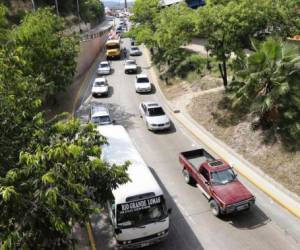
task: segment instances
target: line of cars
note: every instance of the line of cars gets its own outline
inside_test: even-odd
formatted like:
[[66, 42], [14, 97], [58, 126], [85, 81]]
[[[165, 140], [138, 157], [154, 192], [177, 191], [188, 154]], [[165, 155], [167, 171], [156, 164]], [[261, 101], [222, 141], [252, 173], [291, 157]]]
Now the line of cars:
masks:
[[[142, 102], [139, 106], [140, 117], [143, 119], [148, 130], [153, 130], [151, 131], [169, 129], [171, 126], [171, 122], [169, 118], [164, 111], [161, 105], [155, 102]], [[96, 77], [93, 83], [91, 92], [93, 97], [107, 97], [109, 94], [109, 87], [108, 82], [106, 76], [112, 73], [112, 69], [109, 61], [101, 61], [97, 70], [97, 74], [100, 77]], [[126, 59], [124, 65], [124, 73], [127, 74], [133, 73], [138, 75], [136, 75], [134, 84], [136, 93], [151, 93], [153, 89], [152, 84], [148, 76], [144, 73], [138, 73], [139, 69], [135, 59]], [[111, 124], [114, 122], [111, 118], [108, 108], [102, 104], [92, 104], [90, 111], [90, 121], [98, 125], [104, 125]], [[140, 53], [134, 53], [134, 56], [142, 54]]]

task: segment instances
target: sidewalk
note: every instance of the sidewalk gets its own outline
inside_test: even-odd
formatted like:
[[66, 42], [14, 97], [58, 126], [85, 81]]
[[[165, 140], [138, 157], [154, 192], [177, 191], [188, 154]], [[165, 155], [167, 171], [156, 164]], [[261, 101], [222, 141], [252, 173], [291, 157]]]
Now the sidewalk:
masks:
[[[293, 193], [292, 193], [274, 181], [257, 167], [250, 163], [231, 149], [230, 147], [219, 140], [197, 123], [189, 115], [185, 108], [174, 105], [168, 100], [166, 98], [160, 88], [159, 84], [159, 80], [153, 67], [150, 70], [152, 76], [154, 85], [159, 89], [166, 105], [169, 109], [172, 116], [188, 130], [200, 141], [208, 148], [217, 155], [234, 166], [237, 171], [261, 190], [286, 209], [300, 219], [300, 199]], [[150, 53], [147, 48], [144, 47], [144, 53], [150, 65], [151, 63], [151, 58]]]

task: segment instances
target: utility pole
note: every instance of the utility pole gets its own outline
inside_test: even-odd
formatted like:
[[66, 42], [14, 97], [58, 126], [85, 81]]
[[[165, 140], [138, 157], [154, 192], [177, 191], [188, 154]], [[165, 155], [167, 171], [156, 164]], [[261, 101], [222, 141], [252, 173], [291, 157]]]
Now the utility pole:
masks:
[[125, 0], [125, 9], [127, 12], [127, 0]]
[[36, 10], [35, 5], [35, 4], [34, 0], [31, 0], [33, 9], [34, 12]]
[[58, 17], [59, 15], [58, 4], [58, 0], [55, 0], [56, 10]]
[[80, 21], [80, 11], [79, 0], [77, 0], [77, 14]]

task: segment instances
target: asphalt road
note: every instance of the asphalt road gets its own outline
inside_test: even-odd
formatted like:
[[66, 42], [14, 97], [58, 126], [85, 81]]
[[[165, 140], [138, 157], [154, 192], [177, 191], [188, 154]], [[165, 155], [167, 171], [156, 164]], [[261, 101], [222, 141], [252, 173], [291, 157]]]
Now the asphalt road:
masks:
[[[173, 119], [173, 128], [168, 132], [161, 132], [157, 133], [149, 132], [139, 115], [138, 107], [139, 103], [145, 100], [153, 100], [162, 103], [161, 93], [157, 90], [150, 94], [135, 94], [134, 83], [135, 75], [124, 75], [124, 60], [112, 61], [113, 73], [107, 77], [110, 88], [109, 98], [93, 98], [90, 94], [92, 82], [96, 75], [96, 63], [93, 67], [92, 73], [87, 79], [86, 88], [82, 90], [82, 102], [76, 114], [83, 119], [87, 119], [91, 102], [107, 103], [114, 119], [126, 128], [138, 150], [163, 188], [167, 197], [168, 205], [173, 208], [170, 220], [170, 230], [168, 239], [160, 244], [145, 248], [146, 249], [186, 250], [207, 249], [292, 249], [300, 249], [300, 221], [274, 202], [263, 193], [241, 177], [242, 182], [254, 193], [257, 198], [256, 206], [251, 211], [218, 218], [214, 217], [210, 211], [208, 201], [197, 188], [190, 186], [185, 183], [181, 173], [181, 167], [178, 161], [178, 152], [202, 147], [200, 143]], [[100, 216], [95, 216], [92, 221], [97, 248], [103, 250], [116, 248], [112, 235], [112, 230], [105, 213]], [[135, 58], [142, 71], [147, 73], [150, 66], [143, 55]], [[129, 48], [129, 39], [123, 39], [123, 46]]]

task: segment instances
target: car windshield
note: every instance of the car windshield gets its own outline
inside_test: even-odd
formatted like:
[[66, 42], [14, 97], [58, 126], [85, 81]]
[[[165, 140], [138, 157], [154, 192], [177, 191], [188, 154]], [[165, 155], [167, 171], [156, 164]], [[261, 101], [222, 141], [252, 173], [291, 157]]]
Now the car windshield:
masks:
[[97, 82], [95, 82], [94, 85], [95, 86], [97, 87], [106, 86], [106, 83], [101, 81], [102, 82], [99, 81]]
[[114, 44], [110, 45], [106, 45], [106, 49], [109, 50], [116, 49], [120, 49], [120, 45], [118, 44]]
[[149, 79], [146, 77], [138, 77], [137, 79], [137, 83], [149, 83]]
[[137, 51], [139, 49], [136, 47], [132, 47], [131, 50], [133, 51]]
[[102, 68], [104, 68], [109, 67], [108, 63], [101, 63], [100, 66]]
[[117, 224], [119, 228], [124, 228], [137, 227], [152, 223], [161, 221], [165, 219], [168, 215], [167, 210], [165, 203], [161, 203], [154, 206], [149, 207], [149, 208], [122, 214], [120, 211], [117, 211]]
[[126, 64], [129, 65], [135, 65], [136, 64], [135, 61], [126, 61]]
[[158, 116], [165, 115], [165, 114], [162, 108], [160, 107], [157, 107], [153, 108], [149, 108], [148, 110], [149, 112], [149, 116]]
[[236, 176], [232, 169], [230, 168], [220, 171], [216, 171], [211, 173], [211, 182], [214, 184], [220, 185], [222, 184], [226, 184], [233, 181], [236, 177]]
[[95, 124], [102, 125], [111, 124], [112, 123], [110, 117], [108, 116], [98, 116], [96, 117], [92, 117], [91, 121], [93, 121], [91, 122]]

